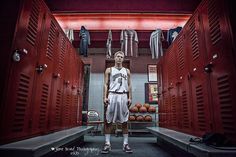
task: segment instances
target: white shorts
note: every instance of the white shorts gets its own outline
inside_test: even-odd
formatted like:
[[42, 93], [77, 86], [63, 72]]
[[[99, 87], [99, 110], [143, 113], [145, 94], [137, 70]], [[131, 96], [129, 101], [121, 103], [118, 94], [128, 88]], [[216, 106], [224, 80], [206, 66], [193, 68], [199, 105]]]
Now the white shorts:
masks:
[[128, 121], [129, 114], [129, 110], [127, 105], [128, 101], [127, 97], [127, 93], [122, 94], [110, 93], [109, 92], [108, 98], [109, 102], [106, 113], [106, 117], [107, 123], [114, 123], [118, 122], [119, 123], [123, 123]]

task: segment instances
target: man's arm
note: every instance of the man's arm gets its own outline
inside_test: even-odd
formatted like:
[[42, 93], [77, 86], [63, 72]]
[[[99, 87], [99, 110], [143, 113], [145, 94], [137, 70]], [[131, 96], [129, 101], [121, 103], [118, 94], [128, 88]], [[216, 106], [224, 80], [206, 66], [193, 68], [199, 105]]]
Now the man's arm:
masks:
[[131, 70], [127, 69], [128, 79], [128, 106], [129, 108], [132, 102], [132, 91], [131, 80], [131, 76], [130, 71]]
[[108, 97], [107, 99], [108, 93], [108, 88], [109, 84], [108, 86], [109, 80], [110, 68], [107, 68], [104, 75], [104, 82], [103, 93], [104, 91], [103, 96], [103, 100], [105, 107], [108, 105]]

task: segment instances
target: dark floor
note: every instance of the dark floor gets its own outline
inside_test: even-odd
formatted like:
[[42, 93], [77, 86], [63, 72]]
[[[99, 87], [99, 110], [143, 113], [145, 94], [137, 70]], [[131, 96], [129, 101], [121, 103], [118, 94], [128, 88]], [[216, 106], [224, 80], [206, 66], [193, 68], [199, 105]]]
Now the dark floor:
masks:
[[70, 145], [72, 146], [66, 146], [59, 148], [57, 153], [47, 155], [47, 156], [54, 157], [122, 157], [120, 156], [126, 157], [124, 156], [131, 157], [183, 157], [187, 156], [183, 153], [176, 151], [179, 153], [175, 154], [172, 154], [177, 150], [173, 150], [168, 148], [161, 148], [157, 145], [155, 137], [129, 137], [129, 142], [130, 146], [133, 150], [133, 154], [128, 154], [122, 151], [123, 137], [115, 137], [113, 134], [111, 138], [112, 150], [109, 154], [101, 154], [100, 152], [103, 146], [104, 142], [104, 136], [89, 136], [89, 135], [84, 137], [84, 143], [74, 143]]

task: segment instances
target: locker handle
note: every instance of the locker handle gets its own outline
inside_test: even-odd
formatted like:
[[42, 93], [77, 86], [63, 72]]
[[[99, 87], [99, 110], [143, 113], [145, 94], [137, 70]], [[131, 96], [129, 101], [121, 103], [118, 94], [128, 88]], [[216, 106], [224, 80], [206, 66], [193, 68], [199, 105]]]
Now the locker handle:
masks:
[[76, 85], [72, 85], [72, 89], [75, 89], [76, 87]]
[[207, 73], [211, 73], [212, 71], [212, 69], [213, 65], [211, 61], [209, 64], [208, 64], [204, 67], [204, 71]]
[[23, 50], [16, 49], [13, 54], [12, 59], [13, 57], [13, 61], [18, 62], [21, 60], [21, 57], [29, 53], [28, 52], [26, 49], [21, 49]]
[[40, 74], [48, 67], [47, 64], [42, 64], [44, 65], [39, 65], [36, 67], [36, 71]]
[[77, 90], [78, 95], [82, 95], [82, 91], [79, 87]]
[[53, 73], [53, 77], [55, 78], [59, 78], [60, 77], [60, 73]]
[[187, 77], [189, 81], [192, 77], [192, 74], [190, 73], [189, 74], [188, 72]]
[[67, 85], [71, 84], [70, 83], [70, 81], [68, 79], [66, 82], [66, 79], [64, 83]]

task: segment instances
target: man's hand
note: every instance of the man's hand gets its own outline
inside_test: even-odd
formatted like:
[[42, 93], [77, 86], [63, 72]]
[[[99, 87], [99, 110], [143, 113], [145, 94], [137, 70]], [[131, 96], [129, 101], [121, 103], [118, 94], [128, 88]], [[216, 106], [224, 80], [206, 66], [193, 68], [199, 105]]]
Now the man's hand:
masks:
[[107, 107], [109, 103], [109, 99], [108, 98], [104, 98], [103, 102], [104, 100], [104, 106]]
[[131, 106], [132, 102], [132, 100], [130, 99], [128, 99], [127, 104], [128, 108]]

